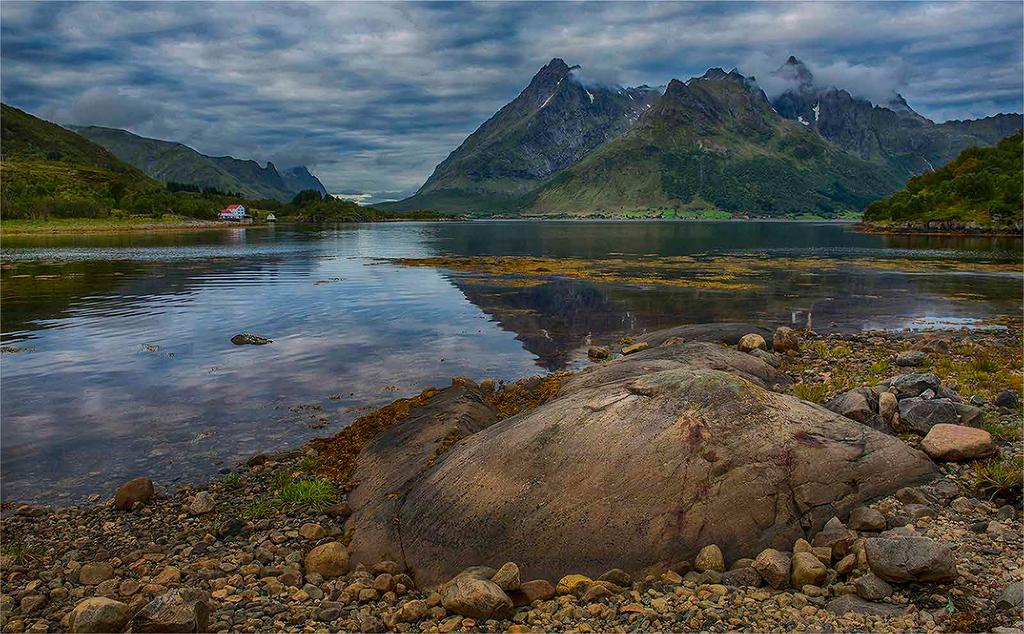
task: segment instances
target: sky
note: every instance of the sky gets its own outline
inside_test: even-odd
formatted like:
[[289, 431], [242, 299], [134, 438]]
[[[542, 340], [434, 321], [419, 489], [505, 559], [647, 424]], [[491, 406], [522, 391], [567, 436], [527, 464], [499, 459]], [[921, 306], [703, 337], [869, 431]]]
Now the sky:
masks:
[[610, 83], [659, 86], [718, 66], [758, 77], [768, 93], [773, 89], [767, 75], [791, 54], [806, 62], [818, 79], [876, 101], [898, 90], [917, 111], [937, 121], [1024, 111], [1024, 2], [943, 2], [577, 3], [193, 2], [25, 2], [5, 0], [0, 4], [0, 100], [57, 123], [119, 127], [147, 136], [185, 143], [205, 154], [273, 161], [279, 168], [305, 163], [332, 192], [349, 194], [367, 203], [413, 194], [439, 163], [496, 110], [516, 96], [539, 68], [556, 56], [583, 67], [586, 76]]

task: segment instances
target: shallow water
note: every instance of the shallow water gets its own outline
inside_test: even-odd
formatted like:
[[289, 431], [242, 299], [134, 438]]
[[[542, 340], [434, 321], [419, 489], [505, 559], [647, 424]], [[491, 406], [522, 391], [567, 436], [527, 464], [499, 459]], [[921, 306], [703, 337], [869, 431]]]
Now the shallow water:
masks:
[[[675, 324], [743, 320], [841, 330], [949, 326], [985, 327], [992, 317], [1019, 314], [1022, 299], [1021, 240], [1004, 238], [889, 237], [854, 233], [837, 223], [729, 222], [494, 222], [462, 223], [388, 223], [313, 230], [284, 226], [201, 232], [3, 238], [0, 337], [6, 349], [0, 362], [0, 463], [3, 499], [69, 503], [93, 492], [108, 495], [120, 481], [143, 473], [162, 483], [206, 477], [257, 452], [296, 445], [306, 438], [334, 433], [367, 408], [447, 382], [455, 375], [509, 379], [582, 363], [586, 345]], [[453, 255], [638, 260], [692, 255], [712, 269], [736, 255], [769, 264], [746, 289], [715, 289], [550, 277], [519, 286], [505, 278], [380, 262], [378, 258], [421, 258]], [[274, 339], [267, 346], [233, 346], [230, 337], [248, 331]], [[955, 263], [956, 270], [937, 271], [912, 265], [919, 260]], [[838, 261], [837, 267], [793, 266], [821, 259]]]

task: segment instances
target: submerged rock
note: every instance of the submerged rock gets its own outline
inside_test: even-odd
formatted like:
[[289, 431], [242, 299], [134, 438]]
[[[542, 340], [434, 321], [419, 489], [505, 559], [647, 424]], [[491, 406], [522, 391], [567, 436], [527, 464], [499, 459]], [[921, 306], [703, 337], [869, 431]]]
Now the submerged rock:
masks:
[[252, 333], [241, 333], [231, 337], [231, 343], [238, 345], [264, 345], [272, 343], [274, 342], [272, 340]]

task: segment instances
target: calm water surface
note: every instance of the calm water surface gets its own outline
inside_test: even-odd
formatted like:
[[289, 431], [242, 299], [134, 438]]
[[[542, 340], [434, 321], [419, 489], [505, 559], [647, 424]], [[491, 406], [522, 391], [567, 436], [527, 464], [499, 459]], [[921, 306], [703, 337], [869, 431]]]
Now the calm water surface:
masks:
[[[935, 323], [971, 325], [998, 315], [1019, 315], [1022, 298], [1020, 267], [1007, 272], [924, 272], [902, 265], [886, 270], [857, 268], [858, 258], [938, 258], [955, 262], [1021, 262], [1020, 239], [893, 238], [852, 233], [842, 225], [822, 223], [538, 222], [358, 224], [323, 230], [276, 227], [199, 232], [4, 238], [2, 248], [0, 335], [5, 348], [0, 367], [0, 462], [3, 499], [69, 503], [92, 493], [107, 495], [123, 479], [143, 474], [163, 483], [206, 477], [257, 452], [293, 446], [310, 437], [334, 433], [369, 407], [449, 381], [455, 375], [509, 379], [581, 363], [586, 345], [676, 324], [729, 320], [805, 325], [810, 319], [817, 330], [920, 327]], [[374, 258], [401, 257], [520, 255], [565, 258], [631, 258], [719, 254], [777, 258], [836, 257], [852, 265], [825, 270], [782, 267], [768, 271], [753, 290], [717, 290], [557, 279], [536, 286], [518, 287], [442, 269], [396, 266]], [[275, 340], [268, 346], [233, 346], [228, 340], [238, 332], [254, 332]]]

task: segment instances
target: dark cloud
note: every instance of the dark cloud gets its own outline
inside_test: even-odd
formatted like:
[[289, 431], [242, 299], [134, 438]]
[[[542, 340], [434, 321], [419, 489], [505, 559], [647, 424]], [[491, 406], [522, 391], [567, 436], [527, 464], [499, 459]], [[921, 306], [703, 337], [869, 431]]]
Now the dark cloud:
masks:
[[122, 126], [140, 134], [181, 141], [205, 153], [274, 160], [275, 164], [306, 163], [332, 191], [392, 198], [414, 191], [438, 163], [483, 121], [520, 92], [536, 70], [554, 56], [582, 66], [581, 82], [663, 85], [672, 77], [687, 79], [714, 65], [752, 74], [770, 91], [769, 73], [793, 53], [808, 63], [822, 82], [834, 83], [875, 101], [900, 91], [917, 111], [940, 120], [1022, 110], [1022, 3], [934, 3], [709, 3], [416, 3], [352, 2], [324, 3], [0, 2], [0, 95], [7, 102], [60, 122]]

